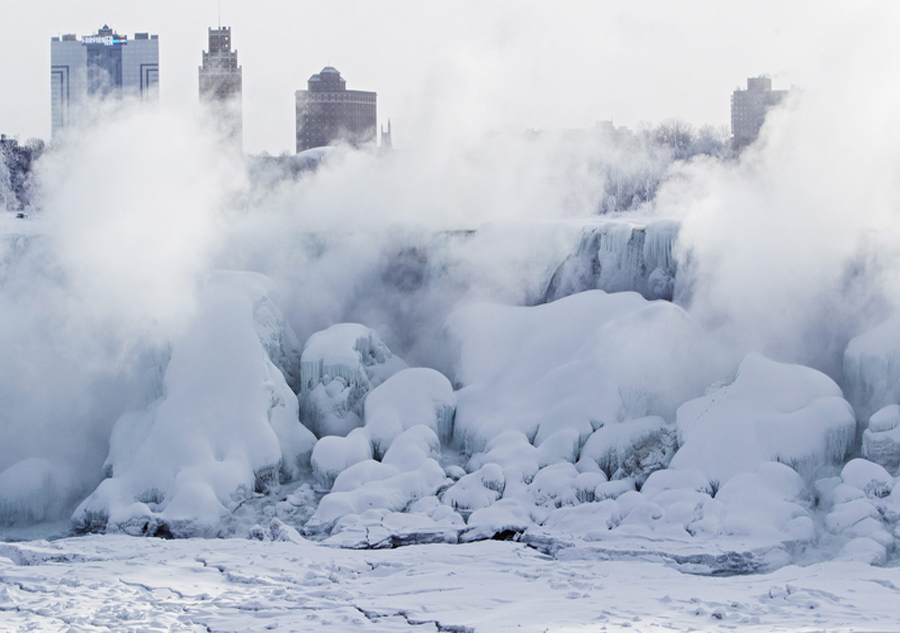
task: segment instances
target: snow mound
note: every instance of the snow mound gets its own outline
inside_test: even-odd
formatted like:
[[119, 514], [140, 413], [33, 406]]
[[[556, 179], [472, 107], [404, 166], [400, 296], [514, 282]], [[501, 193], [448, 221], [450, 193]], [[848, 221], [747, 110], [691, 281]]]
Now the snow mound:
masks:
[[311, 457], [311, 464], [316, 483], [320, 490], [330, 490], [336, 478], [344, 471], [357, 463], [372, 459], [373, 453], [371, 440], [368, 434], [364, 429], [359, 428], [351, 431], [346, 437], [335, 435], [323, 437], [314, 446]]
[[330, 533], [338, 521], [352, 515], [360, 515], [369, 510], [386, 510], [392, 512], [402, 512], [418, 499], [434, 495], [447, 481], [444, 471], [435, 460], [430, 458], [424, 460], [416, 469], [398, 473], [381, 479], [362, 482], [358, 487], [329, 493], [322, 498], [313, 516], [304, 527], [304, 532], [311, 535], [319, 535]]
[[[839, 478], [820, 480], [817, 484], [823, 507], [831, 509], [825, 516], [824, 524], [828, 532], [849, 541], [846, 546], [852, 550], [857, 546], [852, 544], [854, 540], [867, 539], [861, 543], [873, 541], [886, 551], [894, 548], [897, 525], [900, 518], [900, 494], [892, 478], [882, 466], [864, 459], [854, 459], [847, 463], [842, 470]], [[843, 551], [838, 558], [846, 557]]]
[[566, 428], [574, 431], [584, 440], [601, 426], [653, 414], [671, 418], [680, 403], [703, 392], [704, 387], [721, 374], [717, 366], [718, 354], [701, 328], [681, 308], [664, 301], [648, 301], [633, 291], [611, 294], [596, 290], [573, 295], [546, 305], [527, 307], [474, 304], [459, 308], [449, 316], [446, 328], [461, 350], [455, 377], [465, 386], [457, 393], [457, 410], [454, 433], [468, 454], [481, 452], [492, 438], [506, 431], [519, 431], [539, 446], [545, 439]]
[[862, 453], [864, 457], [894, 471], [900, 466], [900, 405], [892, 404], [884, 407], [872, 414], [862, 439]]
[[362, 426], [363, 402], [369, 392], [396, 373], [407, 368], [407, 364], [393, 354], [374, 331], [362, 325], [353, 323], [340, 323], [309, 336], [302, 353], [300, 367], [300, 403], [303, 422], [318, 438], [330, 435], [346, 435], [355, 428]]
[[844, 354], [844, 375], [847, 388], [847, 398], [853, 406], [859, 420], [865, 420], [878, 410], [888, 405], [900, 403], [900, 315], [896, 315], [870, 331], [851, 340]]
[[369, 432], [373, 442], [376, 457], [380, 458], [387, 452], [396, 436], [416, 425], [422, 425], [432, 430], [443, 443], [449, 443], [452, 437], [456, 400], [451, 383], [447, 378], [435, 370], [426, 368], [411, 368], [400, 371], [372, 390], [365, 399], [364, 412], [365, 427]]
[[[265, 277], [251, 273], [219, 272], [209, 275], [199, 289], [197, 310], [181, 335], [171, 342], [171, 354], [163, 379], [163, 394], [145, 410], [127, 412], [115, 423], [106, 470], [110, 476], [76, 509], [72, 519], [76, 529], [84, 531], [122, 531], [135, 534], [214, 535], [222, 533], [221, 519], [256, 490], [263, 491], [271, 485], [297, 477], [307, 463], [316, 438], [300, 424], [297, 398], [267, 352], [275, 340], [290, 340], [291, 334], [273, 335], [272, 323], [285, 323], [267, 298], [272, 284]], [[265, 314], [262, 326], [255, 320]]]
[[72, 474], [44, 459], [28, 458], [18, 462], [0, 473], [0, 525], [26, 525], [60, 518], [62, 513], [71, 507], [83, 491], [73, 488], [70, 482], [74, 480]]
[[678, 409], [676, 423], [680, 446], [669, 467], [701, 469], [712, 481], [724, 482], [741, 472], [753, 472], [764, 462], [779, 461], [810, 477], [822, 466], [840, 463], [852, 447], [855, 437], [855, 419], [849, 403], [842, 398], [840, 388], [828, 376], [808, 367], [778, 363], [757, 354], [749, 354], [741, 364], [736, 379], [730, 384], [713, 390], [706, 396], [687, 402]]

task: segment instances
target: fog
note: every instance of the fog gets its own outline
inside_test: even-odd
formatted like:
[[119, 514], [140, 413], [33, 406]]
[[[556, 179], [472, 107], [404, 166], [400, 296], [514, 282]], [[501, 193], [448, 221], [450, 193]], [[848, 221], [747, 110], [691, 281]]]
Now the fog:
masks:
[[[485, 300], [522, 305], [537, 302], [555, 268], [577, 246], [583, 226], [597, 219], [612, 166], [631, 176], [660, 168], [661, 162], [646, 147], [629, 152], [595, 130], [570, 133], [489, 132], [464, 125], [480, 107], [465, 93], [428, 141], [390, 153], [334, 148], [316, 171], [292, 177], [250, 169], [197, 116], [164, 106], [148, 109], [132, 103], [102, 105], [94, 126], [67, 131], [37, 163], [38, 203], [26, 228], [6, 222], [0, 251], [0, 471], [25, 457], [43, 457], [73, 468], [79, 490], [88, 490], [99, 478], [111, 426], [123, 410], [144, 405], [156, 395], [167, 343], [190, 318], [197, 286], [208, 271], [220, 268], [260, 271], [276, 281], [277, 301], [301, 340], [335, 322], [358, 321], [376, 329], [392, 349], [411, 363], [452, 373], [452, 352], [441, 337], [444, 319], [458, 304]], [[884, 320], [893, 310], [898, 287], [900, 135], [896, 121], [900, 100], [897, 52], [874, 67], [868, 62], [892, 40], [884, 27], [874, 27], [871, 36], [837, 60], [824, 60], [820, 75], [769, 116], [759, 142], [734, 160], [703, 157], [665, 163], [664, 182], [655, 199], [628, 212], [637, 221], [670, 218], [683, 222], [678, 251], [684, 292], [677, 299], [737, 361], [750, 350], [819, 368], [841, 382], [841, 356], [848, 340]]]

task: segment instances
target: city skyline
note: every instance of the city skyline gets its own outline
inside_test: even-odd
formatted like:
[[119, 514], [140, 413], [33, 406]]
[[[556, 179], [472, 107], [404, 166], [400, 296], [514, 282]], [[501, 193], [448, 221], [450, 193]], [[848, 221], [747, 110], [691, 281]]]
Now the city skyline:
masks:
[[[662, 1], [642, 4], [569, 2], [561, 8], [534, 3], [499, 2], [485, 8], [468, 1], [445, 6], [435, 3], [388, 2], [375, 7], [356, 2], [320, 3], [269, 2], [260, 7], [229, 0], [222, 2], [221, 23], [232, 26], [244, 69], [244, 147], [249, 153], [291, 151], [294, 139], [293, 93], [303, 87], [311, 69], [335, 65], [358, 85], [377, 89], [382, 126], [390, 117], [395, 125], [395, 144], [411, 145], [454, 138], [476, 138], [496, 128], [579, 129], [607, 119], [633, 128], [675, 117], [694, 124], [729, 125], [729, 96], [747, 77], [768, 75], [779, 85], [826, 86], [844, 63], [857, 62], [888, 41], [887, 32], [898, 20], [900, 9], [876, 3], [828, 4], [812, 14], [804, 3], [762, 3], [751, 15], [707, 1], [670, 6]], [[105, 23], [122, 33], [151, 32], [160, 35], [160, 107], [188, 113], [197, 111], [196, 60], [206, 45], [207, 29], [219, 19], [214, 5], [136, 2], [127, 4], [96, 0], [76, 6], [51, 1], [39, 12], [22, 0], [10, 0], [7, 14], [15, 16], [16, 29], [0, 43], [0, 76], [17, 97], [0, 105], [0, 130], [24, 138], [50, 138], [49, 39], [65, 33], [89, 34]], [[896, 54], [878, 57], [887, 69]], [[319, 24], [336, 24], [335, 29], [319, 29]]]

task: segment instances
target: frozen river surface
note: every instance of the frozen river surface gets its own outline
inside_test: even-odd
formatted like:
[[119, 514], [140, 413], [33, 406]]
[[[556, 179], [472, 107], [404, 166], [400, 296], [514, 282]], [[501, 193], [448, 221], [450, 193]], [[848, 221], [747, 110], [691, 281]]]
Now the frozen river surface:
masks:
[[658, 563], [630, 561], [554, 560], [519, 543], [491, 541], [460, 545], [418, 545], [389, 550], [340, 550], [305, 542], [263, 542], [247, 540], [158, 540], [109, 535], [0, 545], [0, 631], [58, 631], [68, 633], [96, 631], [535, 631], [720, 631], [895, 631], [900, 629], [900, 570], [834, 561], [805, 567], [787, 566], [769, 574], [721, 577], [687, 575]]

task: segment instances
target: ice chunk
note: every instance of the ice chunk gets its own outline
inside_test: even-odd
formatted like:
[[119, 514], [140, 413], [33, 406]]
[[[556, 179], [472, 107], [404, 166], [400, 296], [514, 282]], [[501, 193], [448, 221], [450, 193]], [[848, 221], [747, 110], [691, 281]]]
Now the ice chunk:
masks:
[[353, 323], [340, 323], [332, 326], [309, 337], [304, 347], [301, 358], [300, 401], [303, 422], [319, 437], [330, 435], [345, 435], [362, 424], [363, 401], [370, 390], [408, 366], [392, 353], [374, 331], [362, 325]]
[[411, 427], [395, 438], [381, 461], [385, 464], [394, 466], [401, 471], [415, 470], [427, 459], [439, 460], [441, 455], [440, 442], [435, 432], [427, 426], [419, 424]]
[[750, 354], [742, 361], [735, 381], [681, 406], [678, 410], [676, 423], [681, 446], [672, 459], [670, 468], [700, 468], [711, 479], [723, 482], [740, 472], [754, 472], [763, 462], [780, 461], [811, 477], [822, 466], [840, 463], [852, 447], [855, 437], [856, 422], [851, 407], [841, 396], [840, 388], [828, 376], [808, 367], [778, 363], [757, 354]]
[[582, 436], [574, 429], [564, 429], [544, 439], [540, 444], [536, 456], [540, 468], [563, 461], [573, 463], [577, 460], [583, 440]]
[[340, 473], [357, 463], [372, 459], [373, 455], [371, 440], [365, 430], [360, 428], [352, 430], [346, 437], [338, 436], [327, 436], [322, 438], [316, 443], [312, 452], [311, 463], [316, 482], [320, 490], [329, 490]]
[[447, 378], [435, 370], [426, 368], [403, 369], [371, 391], [366, 398], [364, 409], [365, 426], [372, 438], [376, 456], [384, 456], [396, 436], [415, 425], [423, 425], [431, 429], [444, 444], [448, 443], [452, 438], [456, 399], [451, 383]]
[[530, 483], [540, 467], [538, 450], [528, 440], [525, 435], [517, 431], [507, 431], [495, 436], [486, 446], [486, 452], [473, 455], [466, 466], [474, 471], [487, 464], [497, 464], [502, 470], [506, 482]]
[[542, 524], [543, 530], [550, 534], [576, 536], [590, 540], [599, 540], [606, 536], [608, 531], [618, 526], [622, 519], [619, 506], [613, 499], [607, 499], [597, 503], [589, 503], [571, 507], [562, 507], [551, 512]]
[[783, 463], [767, 462], [760, 465], [755, 472], [738, 474], [727, 480], [716, 493], [715, 500], [723, 507], [722, 520], [723, 529], [727, 534], [779, 540], [811, 540], [815, 534], [809, 512], [812, 498], [801, 476]]
[[882, 498], [890, 495], [894, 485], [893, 479], [887, 471], [877, 463], [858, 458], [850, 461], [843, 468], [840, 475], [842, 482], [861, 491], [869, 498]]
[[298, 402], [280, 370], [271, 362], [254, 319], [264, 312], [274, 319], [273, 305], [260, 312], [272, 283], [260, 274], [220, 272], [209, 275], [199, 289], [197, 310], [181, 335], [170, 343], [171, 355], [163, 378], [162, 395], [145, 410], [123, 414], [114, 432], [107, 463], [110, 476], [76, 509], [72, 519], [77, 530], [120, 530], [132, 533], [169, 533], [177, 536], [220, 535], [225, 528], [219, 520], [254, 491], [296, 476], [307, 462], [316, 438], [298, 422]]
[[443, 503], [462, 513], [466, 514], [478, 509], [488, 507], [499, 499], [503, 494], [506, 484], [505, 478], [502, 470], [497, 464], [490, 463], [485, 465], [477, 471], [463, 477], [444, 492], [442, 499]]
[[539, 471], [529, 486], [529, 490], [536, 505], [540, 505], [557, 508], [567, 505], [576, 505], [580, 503], [575, 486], [575, 480], [579, 473], [573, 464], [564, 461], [544, 468]]
[[356, 463], [350, 466], [337, 475], [331, 488], [332, 492], [350, 491], [358, 488], [368, 482], [389, 479], [400, 472], [397, 468], [372, 459], [368, 459]]
[[862, 453], [864, 457], [887, 468], [894, 470], [900, 466], [900, 405], [892, 404], [884, 407], [875, 412], [869, 420], [868, 427], [863, 433], [862, 444]]
[[531, 519], [528, 505], [516, 499], [503, 499], [487, 507], [476, 510], [469, 517], [466, 531], [460, 535], [460, 541], [467, 542], [492, 538], [502, 538], [507, 539], [523, 532], [535, 523]]

